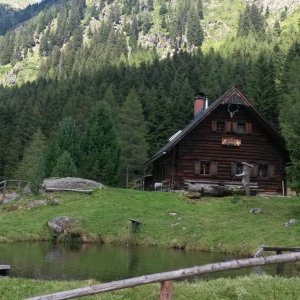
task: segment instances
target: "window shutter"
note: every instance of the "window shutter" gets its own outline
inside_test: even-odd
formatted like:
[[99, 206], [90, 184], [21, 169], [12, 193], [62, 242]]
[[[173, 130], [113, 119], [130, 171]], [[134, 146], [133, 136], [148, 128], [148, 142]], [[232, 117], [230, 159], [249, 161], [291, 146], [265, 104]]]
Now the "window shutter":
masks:
[[275, 177], [275, 166], [273, 165], [268, 165], [268, 177], [273, 178]]
[[218, 162], [214, 161], [210, 163], [210, 175], [212, 176], [216, 176], [218, 173]]
[[252, 123], [248, 122], [245, 123], [245, 128], [246, 134], [252, 134]]
[[258, 175], [258, 164], [253, 164], [254, 167], [251, 169], [251, 177], [257, 177]]
[[225, 132], [231, 132], [231, 121], [225, 121]]
[[217, 122], [214, 120], [212, 120], [212, 130], [213, 132], [217, 132]]
[[233, 121], [232, 124], [232, 132], [235, 132], [236, 134], [237, 130], [237, 122]]
[[231, 162], [231, 176], [235, 176], [237, 172], [237, 164], [235, 162]]
[[197, 161], [195, 161], [194, 166], [194, 174], [196, 175], [200, 175], [201, 167], [201, 162]]

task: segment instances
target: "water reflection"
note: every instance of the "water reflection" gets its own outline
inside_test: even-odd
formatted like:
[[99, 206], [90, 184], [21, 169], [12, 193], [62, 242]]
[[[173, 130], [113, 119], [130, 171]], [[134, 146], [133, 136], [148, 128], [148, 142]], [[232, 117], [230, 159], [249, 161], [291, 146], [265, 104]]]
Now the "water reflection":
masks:
[[[14, 244], [6, 244], [0, 245], [0, 264], [11, 264], [11, 276], [44, 279], [55, 279], [64, 280], [93, 278], [104, 282], [160, 272], [173, 270], [233, 259], [232, 256], [216, 253], [203, 253], [195, 251], [185, 251], [170, 249], [139, 247], [133, 247], [106, 245], [92, 245], [88, 244], [73, 246], [54, 245], [47, 243], [18, 243]], [[229, 271], [212, 274], [202, 275], [201, 278], [210, 278], [224, 276], [232, 276], [245, 275], [250, 273], [289, 276], [299, 276], [300, 265], [296, 263], [288, 263], [286, 264], [280, 264], [263, 267], [254, 267], [247, 269]]]

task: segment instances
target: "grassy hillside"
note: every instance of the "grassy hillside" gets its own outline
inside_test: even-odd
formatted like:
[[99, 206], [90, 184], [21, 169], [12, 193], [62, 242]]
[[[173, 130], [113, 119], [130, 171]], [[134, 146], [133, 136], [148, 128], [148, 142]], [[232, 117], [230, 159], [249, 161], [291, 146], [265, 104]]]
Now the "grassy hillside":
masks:
[[[1, 226], [1, 232], [0, 241], [43, 240], [51, 239], [50, 232], [47, 227], [47, 221], [58, 216], [69, 216], [78, 219], [80, 223], [76, 230], [89, 234], [96, 239], [101, 239], [106, 242], [143, 244], [166, 247], [173, 247], [213, 251], [213, 250], [246, 255], [253, 254], [258, 247], [263, 244], [267, 245], [300, 246], [300, 224], [285, 227], [284, 223], [288, 222], [291, 218], [300, 219], [300, 198], [291, 198], [229, 197], [220, 199], [212, 198], [204, 199], [197, 203], [193, 203], [185, 197], [178, 194], [168, 193], [140, 192], [131, 190], [113, 189], [98, 190], [92, 196], [73, 194], [55, 194], [51, 196], [60, 200], [60, 204], [53, 206], [43, 206], [28, 210], [28, 202], [32, 201], [32, 197], [22, 198], [14, 204], [2, 206], [0, 210]], [[142, 223], [140, 232], [133, 234], [131, 232], [130, 218], [139, 219]], [[256, 215], [249, 213], [250, 209], [255, 207], [261, 207], [264, 213]], [[39, 200], [50, 196], [47, 194], [34, 198]]]

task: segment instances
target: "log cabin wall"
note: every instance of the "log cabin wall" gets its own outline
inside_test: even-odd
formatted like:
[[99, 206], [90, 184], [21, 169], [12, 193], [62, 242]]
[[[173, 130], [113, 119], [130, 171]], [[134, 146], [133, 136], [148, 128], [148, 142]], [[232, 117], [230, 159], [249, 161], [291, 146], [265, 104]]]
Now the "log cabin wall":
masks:
[[[219, 183], [233, 181], [238, 182], [242, 179], [233, 178], [235, 173], [241, 173], [241, 162], [247, 162], [255, 166], [252, 173], [251, 182], [257, 182], [258, 186], [258, 193], [277, 194], [282, 194], [282, 181], [286, 181], [286, 176], [284, 171], [287, 158], [284, 151], [258, 120], [254, 118], [248, 107], [241, 105], [238, 110], [231, 119], [228, 109], [228, 105], [221, 104], [177, 144], [170, 152], [163, 156], [154, 163], [155, 168], [156, 178], [162, 180], [167, 177], [172, 178], [174, 188], [184, 188], [184, 180], [205, 180], [214, 181]], [[167, 163], [168, 172], [163, 174], [160, 168]], [[156, 176], [160, 173], [159, 177]]]

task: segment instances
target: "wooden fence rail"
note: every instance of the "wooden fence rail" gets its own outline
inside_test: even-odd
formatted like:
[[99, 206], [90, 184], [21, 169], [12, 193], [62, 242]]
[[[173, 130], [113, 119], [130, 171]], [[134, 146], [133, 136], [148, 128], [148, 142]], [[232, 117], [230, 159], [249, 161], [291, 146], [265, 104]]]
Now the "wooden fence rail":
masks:
[[254, 256], [254, 257], [258, 257], [263, 256], [266, 251], [276, 252], [276, 254], [281, 254], [284, 252], [300, 252], [300, 247], [292, 247], [274, 246], [266, 246], [262, 245], [256, 252]]
[[20, 180], [5, 180], [0, 182], [0, 195], [2, 192], [2, 200], [0, 197], [0, 204], [2, 203], [5, 197], [6, 193], [8, 189], [12, 189], [15, 190], [20, 191], [21, 189], [22, 184], [26, 184], [26, 186], [29, 182], [28, 181]]
[[300, 253], [292, 253], [290, 254], [285, 254], [263, 257], [243, 259], [216, 263], [173, 271], [147, 275], [129, 279], [122, 280], [81, 288], [40, 296], [26, 299], [27, 300], [53, 300], [68, 299], [90, 295], [94, 295], [100, 293], [128, 288], [153, 283], [161, 282], [161, 287], [160, 300], [172, 300], [172, 280], [187, 278], [203, 274], [250, 267], [289, 262], [300, 260]]

